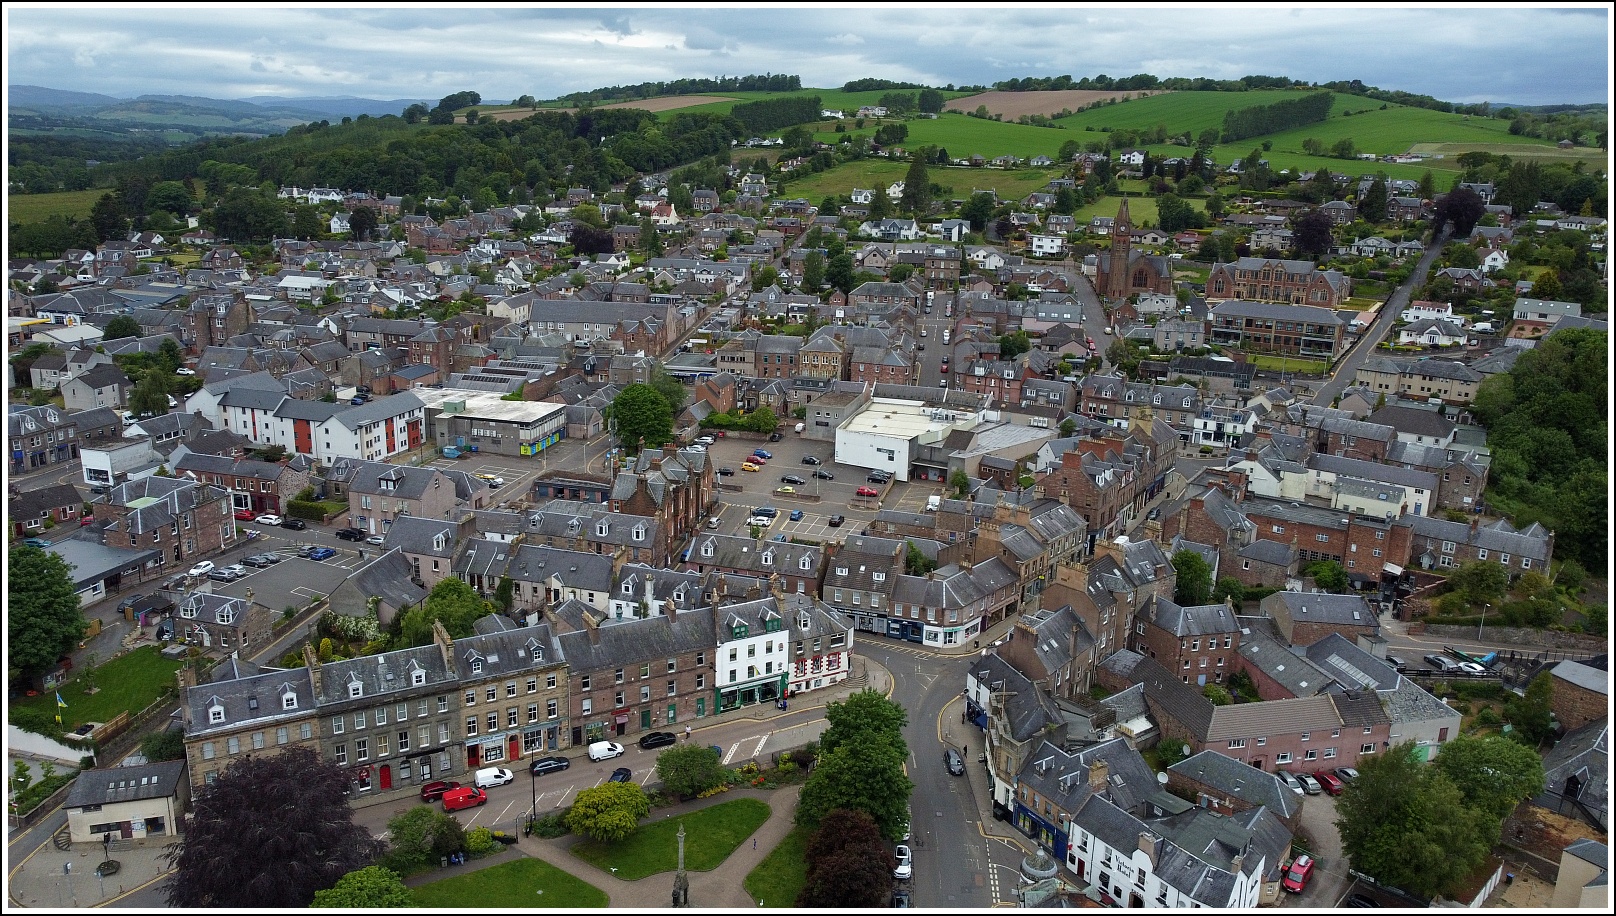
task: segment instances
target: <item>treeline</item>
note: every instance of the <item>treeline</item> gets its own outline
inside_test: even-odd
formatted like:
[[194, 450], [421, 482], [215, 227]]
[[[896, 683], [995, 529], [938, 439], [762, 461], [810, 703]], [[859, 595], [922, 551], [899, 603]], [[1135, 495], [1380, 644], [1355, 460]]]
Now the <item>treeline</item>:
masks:
[[1095, 77], [1084, 77], [1075, 81], [1070, 75], [1017, 78], [994, 83], [992, 89], [1000, 91], [1016, 92], [1029, 91], [1090, 90], [1140, 90], [1161, 88], [1161, 81], [1151, 74], [1142, 74], [1116, 79], [1102, 74]]
[[1230, 143], [1256, 136], [1269, 134], [1325, 120], [1328, 116], [1334, 94], [1324, 92], [1310, 94], [1297, 99], [1250, 107], [1227, 112], [1224, 119], [1221, 135], [1222, 143]]
[[1569, 141], [1576, 145], [1589, 146], [1608, 149], [1608, 121], [1604, 112], [1589, 112], [1574, 106], [1553, 106], [1568, 109], [1557, 112], [1543, 112], [1523, 109], [1503, 108], [1496, 113], [1498, 118], [1510, 120], [1509, 133], [1518, 136], [1526, 136], [1556, 141]]
[[574, 105], [592, 102], [630, 100], [664, 96], [701, 94], [705, 93], [754, 91], [771, 92], [794, 92], [803, 89], [798, 75], [776, 74], [764, 74], [730, 77], [682, 79], [670, 81], [650, 81], [632, 85], [603, 87], [585, 92], [577, 92], [559, 97], [558, 101]]
[[866, 78], [847, 81], [841, 89], [845, 92], [857, 92], [902, 89], [923, 89], [927, 87], [923, 84], [895, 81], [876, 78]]
[[13, 193], [46, 193], [88, 189], [96, 186], [98, 166], [87, 166], [87, 162], [109, 163], [135, 160], [174, 148], [161, 138], [136, 135], [93, 137], [11, 134], [8, 146], [8, 179]]
[[1323, 83], [1320, 87], [1390, 103], [1452, 113], [1485, 116], [1491, 116], [1490, 104], [1485, 102], [1468, 105], [1460, 105], [1439, 100], [1430, 96], [1395, 90], [1385, 90], [1366, 85], [1358, 79]]
[[731, 117], [743, 124], [752, 134], [759, 134], [799, 124], [817, 121], [821, 110], [821, 99], [818, 95], [759, 100], [737, 104], [731, 109]]

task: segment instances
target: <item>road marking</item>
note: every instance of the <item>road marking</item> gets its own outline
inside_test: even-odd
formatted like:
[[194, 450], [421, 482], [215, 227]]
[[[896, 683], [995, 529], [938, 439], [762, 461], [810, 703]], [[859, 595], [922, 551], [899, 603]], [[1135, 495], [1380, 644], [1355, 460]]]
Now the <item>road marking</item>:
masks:
[[768, 738], [767, 734], [759, 739], [755, 748], [752, 754], [754, 758], [761, 754], [761, 753]]
[[301, 597], [311, 597], [318, 593], [310, 589], [299, 586], [300, 587], [295, 587], [290, 590], [291, 594]]
[[575, 787], [570, 786], [565, 790], [563, 791], [553, 807], [556, 808], [560, 808]]

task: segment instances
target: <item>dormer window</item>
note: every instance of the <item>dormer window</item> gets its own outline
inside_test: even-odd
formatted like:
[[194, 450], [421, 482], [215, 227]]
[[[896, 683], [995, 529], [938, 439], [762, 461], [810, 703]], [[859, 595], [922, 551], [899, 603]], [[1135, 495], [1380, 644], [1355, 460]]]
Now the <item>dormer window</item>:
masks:
[[483, 668], [482, 659], [472, 659], [470, 665], [470, 669], [473, 674], [478, 674], [482, 672]]
[[426, 671], [417, 669], [411, 672], [411, 682], [412, 686], [424, 686], [427, 680]]
[[363, 686], [361, 682], [356, 679], [348, 682], [348, 696], [351, 700], [363, 697]]
[[216, 612], [216, 622], [221, 625], [233, 625], [236, 616], [234, 603], [230, 603], [220, 608]]
[[849, 569], [846, 567], [836, 567], [836, 576], [847, 576], [849, 573]]
[[636, 525], [632, 532], [633, 538], [636, 541], [640, 541], [645, 539], [647, 531], [646, 527], [643, 525]]
[[208, 711], [210, 724], [219, 724], [225, 722], [225, 711], [223, 706], [216, 703], [210, 706]]
[[749, 629], [747, 625], [743, 624], [735, 624], [732, 628], [732, 638], [737, 639], [746, 638], [749, 634]]
[[596, 530], [597, 536], [603, 537], [607, 536], [609, 529], [609, 524], [603, 521], [598, 524]]
[[622, 585], [622, 593], [625, 595], [633, 595], [633, 584], [626, 580]]
[[804, 554], [799, 561], [799, 568], [802, 570], [810, 570], [812, 563], [810, 555]]
[[879, 582], [884, 582], [887, 575], [883, 572], [874, 572], [873, 577], [874, 581]]
[[760, 559], [763, 565], [768, 566], [772, 566], [773, 554], [771, 549], [770, 551], [766, 551], [760, 555]]
[[701, 556], [711, 558], [714, 554], [714, 544], [710, 541], [703, 544], [701, 550]]
[[434, 552], [441, 552], [445, 550], [446, 546], [446, 532], [440, 532], [433, 538], [433, 546]]
[[295, 692], [287, 691], [281, 695], [282, 706], [283, 710], [295, 710], [298, 705], [297, 697]]

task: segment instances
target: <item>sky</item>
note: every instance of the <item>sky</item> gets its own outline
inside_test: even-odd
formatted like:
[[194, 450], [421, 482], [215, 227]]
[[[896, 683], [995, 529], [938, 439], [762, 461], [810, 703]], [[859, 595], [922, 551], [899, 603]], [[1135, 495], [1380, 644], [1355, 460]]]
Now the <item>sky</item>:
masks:
[[1405, 4], [1128, 6], [1028, 5], [704, 5], [641, 7], [629, 5], [346, 5], [341, 9], [280, 4], [5, 4], [5, 82], [128, 97], [146, 94], [200, 95], [213, 98], [290, 97], [436, 98], [471, 89], [492, 103], [529, 93], [543, 100], [574, 91], [655, 80], [774, 72], [800, 75], [805, 87], [838, 87], [851, 78], [875, 77], [935, 85], [976, 85], [1021, 76], [1150, 74], [1228, 79], [1259, 73], [1320, 82], [1351, 79], [1462, 103], [1556, 104], [1606, 101], [1610, 93], [1610, 13], [1606, 5], [1421, 8]]

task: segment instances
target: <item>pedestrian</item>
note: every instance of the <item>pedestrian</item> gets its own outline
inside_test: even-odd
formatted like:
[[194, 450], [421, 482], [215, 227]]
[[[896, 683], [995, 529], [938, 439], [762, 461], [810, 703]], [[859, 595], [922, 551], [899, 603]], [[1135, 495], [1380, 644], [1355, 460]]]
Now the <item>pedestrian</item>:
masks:
[[757, 842], [756, 837], [753, 837], [752, 842], [752, 847], [755, 851], [757, 847]]
[[691, 739], [692, 733], [692, 728], [688, 724], [685, 728], [685, 739], [687, 742]]

